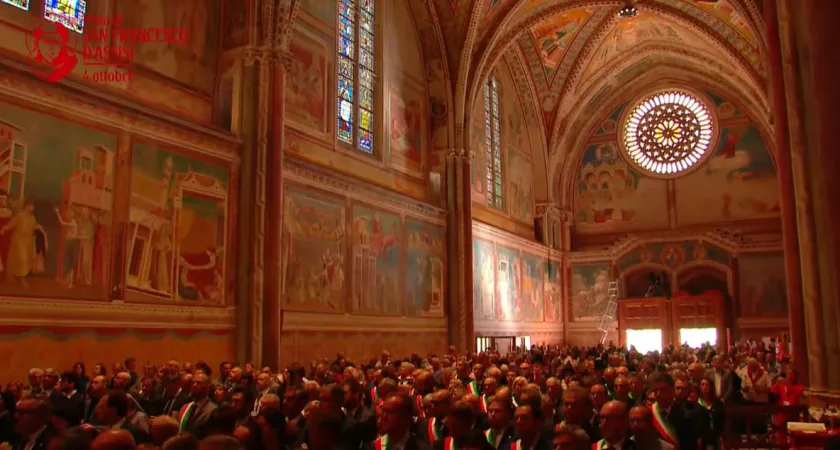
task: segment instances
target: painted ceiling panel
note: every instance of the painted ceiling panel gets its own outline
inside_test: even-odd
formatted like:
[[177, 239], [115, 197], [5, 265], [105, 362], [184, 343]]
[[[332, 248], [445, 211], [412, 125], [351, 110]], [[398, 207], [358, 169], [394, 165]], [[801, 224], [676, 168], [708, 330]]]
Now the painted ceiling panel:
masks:
[[563, 14], [551, 17], [530, 29], [531, 36], [538, 48], [543, 61], [546, 77], [550, 80], [555, 70], [560, 63], [569, 47], [586, 21], [592, 16], [597, 8], [590, 7], [576, 9]]

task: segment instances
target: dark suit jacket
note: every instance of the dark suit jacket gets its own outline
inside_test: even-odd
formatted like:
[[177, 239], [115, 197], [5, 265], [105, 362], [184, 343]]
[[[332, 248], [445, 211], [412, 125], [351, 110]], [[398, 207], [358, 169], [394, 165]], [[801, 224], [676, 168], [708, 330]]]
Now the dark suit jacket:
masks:
[[[415, 434], [419, 439], [423, 441], [430, 446], [432, 446], [435, 444], [431, 440], [429, 434], [429, 426], [430, 418], [425, 418], [417, 421], [415, 425]], [[449, 432], [444, 424], [442, 419], [438, 419], [437, 422], [441, 424], [439, 426], [441, 431], [440, 435], [441, 439], [448, 436]]]
[[498, 449], [509, 448], [511, 444], [515, 439], [515, 434], [514, 430], [512, 426], [508, 426], [504, 431], [501, 436], [497, 438], [499, 444], [497, 447]]
[[[533, 446], [533, 450], [553, 450], [553, 445], [552, 443], [553, 435], [546, 435], [545, 433], [541, 433], [537, 441]], [[498, 450], [510, 450], [513, 443], [517, 441], [519, 437], [513, 437], [510, 441], [499, 446]]]
[[[57, 431], [50, 425], [47, 426], [38, 436], [35, 441], [35, 444], [32, 450], [45, 450], [47, 449], [52, 438], [56, 435]], [[25, 449], [28, 443], [28, 438], [18, 436], [18, 437], [13, 448], [15, 450], [21, 450]]]
[[371, 442], [377, 438], [377, 432], [376, 423], [377, 419], [375, 413], [370, 409], [361, 405], [354, 411], [350, 412], [350, 416], [356, 423], [356, 433], [362, 442]]
[[[360, 430], [356, 421], [351, 417], [345, 414], [344, 413], [341, 436], [339, 441], [342, 449], [349, 450], [356, 450], [360, 448], [362, 440], [358, 433]], [[309, 444], [308, 440], [309, 436], [309, 424], [306, 423], [300, 433], [297, 441], [294, 446], [296, 448], [301, 448], [305, 444]]]
[[[187, 431], [201, 437], [203, 427], [207, 422], [213, 412], [218, 406], [207, 398], [205, 403], [194, 411], [186, 423], [183, 431]], [[176, 418], [179, 422], [191, 403], [187, 403], [180, 409]]]
[[[721, 392], [719, 396], [720, 400], [726, 403], [743, 401], [743, 397], [741, 391], [741, 380], [733, 370], [724, 370], [722, 374], [721, 385]], [[711, 370], [706, 373], [706, 377], [711, 379], [714, 383], [718, 375], [716, 371]]]
[[78, 391], [68, 398], [65, 394], [58, 392], [53, 392], [49, 399], [49, 402], [53, 409], [63, 411], [67, 418], [70, 426], [75, 426], [79, 424], [83, 418], [86, 404], [83, 395]]
[[[420, 439], [415, 435], [411, 433], [405, 447], [405, 450], [433, 450], [427, 443]], [[375, 450], [375, 446], [374, 442], [369, 442], [362, 445], [362, 450]]]
[[713, 439], [711, 435], [710, 421], [708, 411], [703, 407], [693, 403], [686, 402], [682, 404], [674, 404], [671, 409], [668, 415], [668, 420], [676, 432], [679, 443], [679, 448], [688, 450], [697, 448], [698, 439], [710, 445], [714, 445]]

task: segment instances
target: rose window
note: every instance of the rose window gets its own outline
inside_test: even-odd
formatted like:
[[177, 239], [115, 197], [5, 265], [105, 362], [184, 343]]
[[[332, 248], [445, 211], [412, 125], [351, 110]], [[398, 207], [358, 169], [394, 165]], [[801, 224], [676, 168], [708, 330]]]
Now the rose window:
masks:
[[678, 91], [667, 91], [646, 97], [636, 104], [624, 118], [622, 146], [626, 156], [642, 170], [652, 175], [660, 177], [673, 177], [684, 173], [691, 168], [696, 168], [713, 151], [712, 146], [715, 136], [714, 119], [703, 101], [694, 95]]

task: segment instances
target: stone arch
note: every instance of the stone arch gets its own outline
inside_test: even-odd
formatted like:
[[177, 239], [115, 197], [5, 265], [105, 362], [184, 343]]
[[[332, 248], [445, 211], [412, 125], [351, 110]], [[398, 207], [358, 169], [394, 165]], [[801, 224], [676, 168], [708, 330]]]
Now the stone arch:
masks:
[[674, 271], [669, 267], [665, 265], [657, 263], [648, 262], [633, 265], [622, 271], [619, 276], [620, 284], [619, 294], [621, 298], [634, 298], [645, 297], [650, 284], [648, 275], [652, 272], [658, 275], [664, 272], [668, 275], [668, 281], [673, 288], [674, 284]]
[[723, 264], [713, 261], [702, 260], [689, 262], [680, 267], [675, 274], [675, 289], [693, 295], [700, 295], [709, 290], [718, 291], [723, 296], [725, 314], [724, 321], [726, 328], [732, 328], [734, 323], [737, 305], [735, 292], [734, 277], [731, 268]]

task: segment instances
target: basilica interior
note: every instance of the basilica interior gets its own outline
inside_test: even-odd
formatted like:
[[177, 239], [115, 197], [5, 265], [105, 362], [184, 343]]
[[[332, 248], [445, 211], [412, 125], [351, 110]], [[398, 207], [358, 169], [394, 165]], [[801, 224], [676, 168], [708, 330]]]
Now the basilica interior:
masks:
[[29, 367], [71, 367], [75, 361], [166, 360], [243, 361], [276, 366], [344, 354], [353, 359], [376, 358], [383, 349], [398, 354], [519, 348], [606, 343], [651, 348], [710, 341], [722, 347], [757, 341], [784, 343], [808, 392], [821, 399], [840, 395], [840, 328], [840, 240], [832, 223], [840, 223], [835, 172], [840, 68], [833, 30], [840, 3], [783, 0], [66, 0], [0, 0], [0, 360], [0, 380], [24, 378]]

